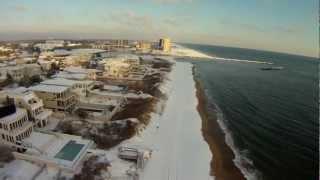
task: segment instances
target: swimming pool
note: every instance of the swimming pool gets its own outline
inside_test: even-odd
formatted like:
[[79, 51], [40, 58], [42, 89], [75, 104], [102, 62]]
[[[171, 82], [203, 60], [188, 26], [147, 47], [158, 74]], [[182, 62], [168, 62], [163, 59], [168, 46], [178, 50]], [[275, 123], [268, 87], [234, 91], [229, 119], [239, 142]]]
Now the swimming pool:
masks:
[[73, 161], [77, 156], [83, 148], [86, 145], [82, 144], [79, 144], [75, 141], [71, 140], [55, 155], [55, 158], [61, 159], [69, 161]]

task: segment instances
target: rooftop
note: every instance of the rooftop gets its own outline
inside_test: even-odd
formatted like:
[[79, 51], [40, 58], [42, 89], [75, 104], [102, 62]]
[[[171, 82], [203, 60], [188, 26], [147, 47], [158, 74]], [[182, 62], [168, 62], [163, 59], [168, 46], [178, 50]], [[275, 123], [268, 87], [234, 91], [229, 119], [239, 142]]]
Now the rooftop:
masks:
[[120, 91], [124, 90], [124, 87], [117, 86], [111, 85], [104, 85], [103, 88], [104, 90], [115, 91]]
[[106, 52], [105, 50], [97, 49], [74, 49], [70, 51], [65, 49], [59, 49], [54, 51], [54, 55], [59, 56], [76, 55], [86, 54], [90, 54], [101, 53]]
[[64, 86], [72, 87], [73, 86], [77, 83], [79, 83], [79, 81], [72, 80], [61, 78], [56, 78], [52, 79], [49, 79], [42, 82], [40, 83], [44, 85], [49, 85]]
[[16, 108], [16, 112], [8, 115], [4, 117], [0, 118], [0, 122], [7, 123], [13, 122], [17, 120], [20, 117], [27, 114], [26, 110], [21, 108]]
[[49, 85], [62, 86], [71, 87], [77, 84], [90, 84], [94, 82], [92, 81], [87, 80], [85, 81], [80, 81], [67, 79], [61, 78], [56, 78], [52, 79], [46, 80], [40, 83], [43, 85]]
[[29, 88], [30, 90], [35, 91], [47, 92], [52, 93], [61, 93], [68, 90], [69, 87], [63, 86], [54, 85], [38, 84], [40, 85], [33, 86]]
[[27, 101], [31, 99], [36, 98], [36, 96], [32, 91], [27, 88], [23, 87], [20, 87], [16, 88], [12, 88], [1, 91], [0, 92], [0, 97], [3, 96], [9, 96], [18, 97], [23, 99]]
[[54, 77], [59, 78], [71, 79], [78, 80], [83, 80], [87, 78], [87, 75], [83, 73], [69, 73], [64, 71], [60, 71], [58, 74], [54, 75]]
[[64, 71], [71, 73], [88, 73], [88, 69], [85, 69], [79, 66], [72, 66], [64, 68]]

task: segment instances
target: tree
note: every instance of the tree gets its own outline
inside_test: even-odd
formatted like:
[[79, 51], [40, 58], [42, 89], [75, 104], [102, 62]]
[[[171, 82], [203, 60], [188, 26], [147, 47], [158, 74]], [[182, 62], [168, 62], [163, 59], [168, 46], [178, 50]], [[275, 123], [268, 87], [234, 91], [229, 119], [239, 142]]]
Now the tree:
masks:
[[31, 81], [30, 77], [27, 75], [23, 76], [23, 77], [19, 82], [19, 84], [18, 82], [19, 86], [29, 87], [32, 83], [31, 82]]
[[51, 67], [47, 74], [47, 77], [49, 77], [55, 74], [57, 70], [58, 71], [60, 69], [60, 65], [56, 63], [52, 63], [51, 66]]
[[80, 118], [82, 119], [86, 119], [88, 117], [88, 113], [86, 111], [78, 109], [77, 113]]
[[7, 78], [5, 82], [6, 85], [12, 84], [14, 81], [11, 75], [9, 74], [7, 74]]
[[31, 77], [30, 80], [31, 84], [40, 83], [42, 80], [40, 76], [41, 75], [35, 75]]

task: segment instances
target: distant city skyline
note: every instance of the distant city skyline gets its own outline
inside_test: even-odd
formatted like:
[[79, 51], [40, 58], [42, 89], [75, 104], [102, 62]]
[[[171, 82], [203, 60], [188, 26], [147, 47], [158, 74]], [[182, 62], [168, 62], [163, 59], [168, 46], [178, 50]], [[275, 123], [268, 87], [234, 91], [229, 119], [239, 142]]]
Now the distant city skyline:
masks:
[[232, 0], [228, 1], [218, 0], [123, 0], [119, 1], [113, 0], [57, 0], [53, 1], [29, 0], [2, 0], [0, 8], [0, 40], [43, 39], [51, 38], [72, 39], [87, 39], [91, 38], [114, 39], [127, 39], [156, 40], [162, 37], [169, 37], [175, 42], [217, 45], [266, 50], [317, 57], [319, 49], [319, 39], [318, 12], [319, 2], [315, 0], [254, 0], [238, 1]]

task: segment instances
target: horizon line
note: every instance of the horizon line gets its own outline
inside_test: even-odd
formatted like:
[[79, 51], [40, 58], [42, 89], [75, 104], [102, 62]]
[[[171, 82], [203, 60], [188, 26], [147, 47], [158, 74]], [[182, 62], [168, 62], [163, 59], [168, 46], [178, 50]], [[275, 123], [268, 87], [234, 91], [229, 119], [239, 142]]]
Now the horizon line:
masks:
[[[310, 58], [317, 59], [319, 60], [320, 56], [320, 49], [317, 56], [308, 55], [296, 53], [281, 51], [272, 50], [268, 49], [261, 49], [257, 48], [257, 49], [252, 48], [235, 46], [229, 45], [220, 45], [207, 43], [189, 42], [184, 42], [172, 41], [173, 43], [180, 44], [202, 45], [211, 46], [221, 47], [230, 48], [234, 48], [250, 50], [259, 51], [263, 51], [267, 52], [283, 54], [288, 55], [298, 56]], [[0, 42], [10, 42], [29, 41], [36, 41], [55, 40], [70, 40], [79, 41], [98, 40], [120, 40], [139, 41], [143, 41], [156, 42], [158, 41], [141, 39], [127, 38], [49, 38], [51, 37], [45, 38], [41, 38], [33, 37], [35, 38], [23, 39], [24, 38], [18, 39], [4, 40], [0, 39]]]

